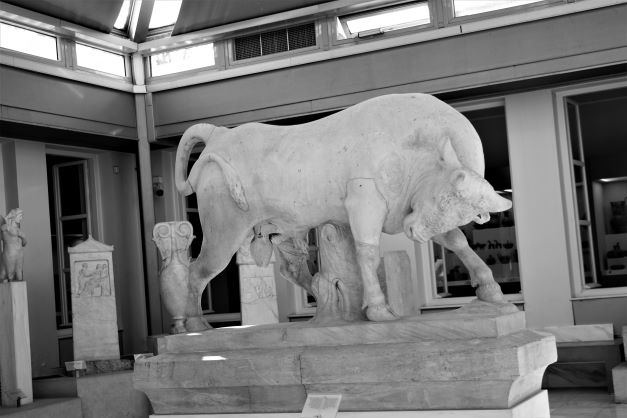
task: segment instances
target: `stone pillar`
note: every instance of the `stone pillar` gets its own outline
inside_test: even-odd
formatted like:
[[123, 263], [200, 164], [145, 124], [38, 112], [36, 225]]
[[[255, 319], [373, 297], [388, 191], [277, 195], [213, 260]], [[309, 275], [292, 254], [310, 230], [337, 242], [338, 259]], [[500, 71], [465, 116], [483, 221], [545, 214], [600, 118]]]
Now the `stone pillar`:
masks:
[[393, 312], [401, 317], [419, 314], [418, 299], [415, 294], [411, 276], [411, 263], [408, 255], [406, 251], [392, 251], [384, 253], [379, 269], [379, 280], [386, 295], [388, 303]]
[[[627, 362], [623, 362], [612, 369], [612, 374], [614, 390], [615, 400], [616, 403], [627, 403]], [[622, 326], [622, 333], [624, 356], [627, 360], [627, 326]]]
[[102, 360], [119, 359], [119, 352], [118, 331], [112, 259], [113, 246], [109, 246], [95, 240], [90, 236], [86, 241], [68, 249], [70, 257], [72, 301], [74, 360]]
[[274, 264], [275, 260], [274, 255], [267, 267], [260, 267], [256, 265], [250, 253], [249, 246], [239, 250], [237, 254], [237, 262], [239, 266], [239, 276], [241, 305], [242, 325], [253, 325], [279, 323], [277, 297], [274, 270]]
[[7, 281], [0, 284], [0, 380], [2, 389], [1, 406], [17, 406], [19, 400], [20, 405], [32, 403], [33, 399], [32, 382], [28, 306], [26, 281]]

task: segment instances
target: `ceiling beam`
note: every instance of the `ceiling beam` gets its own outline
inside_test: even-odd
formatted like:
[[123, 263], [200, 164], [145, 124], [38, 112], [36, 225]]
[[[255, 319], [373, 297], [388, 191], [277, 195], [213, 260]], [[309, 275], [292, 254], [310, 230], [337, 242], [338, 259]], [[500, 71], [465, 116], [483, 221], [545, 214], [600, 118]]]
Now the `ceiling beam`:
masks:
[[131, 41], [138, 43], [143, 42], [146, 40], [149, 30], [149, 25], [155, 1], [156, 0], [135, 0], [132, 7], [130, 24], [129, 29], [129, 34]]

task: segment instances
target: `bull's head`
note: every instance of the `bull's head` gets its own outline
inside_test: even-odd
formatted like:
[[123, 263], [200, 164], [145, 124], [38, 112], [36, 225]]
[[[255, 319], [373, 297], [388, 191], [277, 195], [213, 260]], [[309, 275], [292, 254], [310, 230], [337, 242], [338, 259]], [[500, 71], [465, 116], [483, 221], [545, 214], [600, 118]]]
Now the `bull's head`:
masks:
[[425, 242], [432, 237], [474, 221], [480, 224], [487, 222], [490, 218], [489, 212], [500, 212], [510, 209], [512, 205], [511, 201], [498, 195], [490, 184], [480, 176], [472, 171], [464, 168], [450, 168], [436, 171], [424, 179], [425, 183], [421, 189], [412, 199], [412, 212], [406, 216], [403, 223], [404, 231], [409, 238], [421, 242]]

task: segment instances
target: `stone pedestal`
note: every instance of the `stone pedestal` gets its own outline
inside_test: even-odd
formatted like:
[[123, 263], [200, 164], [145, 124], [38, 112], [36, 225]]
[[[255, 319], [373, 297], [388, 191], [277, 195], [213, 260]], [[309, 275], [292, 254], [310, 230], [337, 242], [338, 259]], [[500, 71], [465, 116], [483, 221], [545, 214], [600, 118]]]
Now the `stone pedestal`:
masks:
[[69, 248], [71, 275], [74, 360], [97, 360], [120, 359], [116, 305], [112, 259], [113, 246], [106, 245], [95, 240], [90, 236], [88, 240], [74, 247]]
[[[615, 403], [627, 403], [627, 362], [623, 362], [612, 369], [612, 375], [614, 391]], [[627, 326], [623, 326], [622, 333], [624, 356], [627, 360]]]
[[33, 399], [29, 326], [27, 291], [27, 285], [25, 281], [0, 282], [0, 379], [2, 391], [1, 396], [1, 405], [5, 407], [14, 406], [21, 405], [32, 403]]
[[[321, 326], [305, 323], [285, 323], [240, 329], [224, 329], [158, 338], [158, 356], [136, 362], [134, 375], [135, 387], [148, 395], [156, 414], [245, 413], [283, 413], [300, 411], [308, 393], [342, 393], [341, 411], [392, 411], [510, 409], [539, 394], [545, 367], [556, 360], [555, 337], [525, 329], [524, 314], [511, 305], [492, 305], [478, 302], [450, 313], [409, 317], [388, 323], [362, 322]], [[548, 412], [546, 397], [542, 407]]]
[[274, 324], [279, 322], [278, 313], [278, 307], [274, 269], [274, 256], [266, 267], [260, 267], [256, 265], [248, 249], [241, 249], [237, 254], [237, 262], [239, 266], [239, 274], [241, 307], [242, 325]]

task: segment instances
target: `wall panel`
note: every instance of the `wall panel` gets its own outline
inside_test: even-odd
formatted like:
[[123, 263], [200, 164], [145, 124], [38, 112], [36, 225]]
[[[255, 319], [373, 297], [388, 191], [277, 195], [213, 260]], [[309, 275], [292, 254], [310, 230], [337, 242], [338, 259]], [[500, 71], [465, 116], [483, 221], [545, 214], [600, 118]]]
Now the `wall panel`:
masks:
[[[359, 100], [380, 94], [391, 88], [401, 91], [411, 91], [415, 83], [438, 80], [462, 76], [468, 78], [466, 88], [499, 81], [492, 79], [495, 70], [506, 70], [499, 76], [513, 80], [563, 71], [577, 70], [592, 64], [590, 60], [567, 60], [556, 66], [551, 62], [579, 55], [593, 54], [627, 47], [624, 23], [627, 19], [627, 6], [623, 5], [463, 35], [380, 51], [311, 64], [156, 93], [153, 97], [156, 126], [160, 126], [247, 112], [268, 113], [268, 109], [284, 106], [283, 116], [289, 116], [289, 105], [297, 106], [300, 114], [309, 109], [319, 111], [348, 104], [340, 97], [362, 93], [366, 94], [351, 100]], [[603, 56], [607, 62], [595, 61], [593, 65], [601, 65], [613, 61], [625, 61], [623, 53], [619, 59], [615, 55]], [[253, 115], [247, 114], [246, 119], [254, 119]], [[529, 66], [523, 72], [522, 65]], [[324, 101], [324, 108], [318, 105]]]
[[133, 94], [27, 71], [7, 66], [0, 66], [0, 105], [2, 109], [1, 118], [18, 122], [40, 124], [81, 131], [86, 131], [116, 135], [124, 134], [128, 135], [136, 125], [135, 111]]

